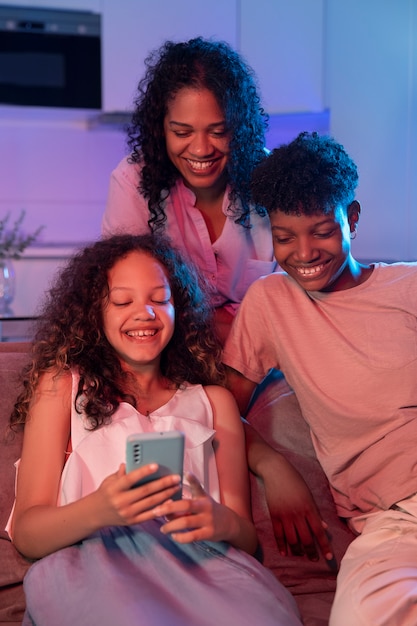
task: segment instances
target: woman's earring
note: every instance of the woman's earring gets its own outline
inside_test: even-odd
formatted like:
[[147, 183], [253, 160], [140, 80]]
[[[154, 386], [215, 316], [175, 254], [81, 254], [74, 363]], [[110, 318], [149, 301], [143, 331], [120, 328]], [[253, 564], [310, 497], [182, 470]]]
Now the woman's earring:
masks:
[[350, 239], [353, 240], [355, 239], [357, 234], [356, 229], [354, 231], [350, 233]]

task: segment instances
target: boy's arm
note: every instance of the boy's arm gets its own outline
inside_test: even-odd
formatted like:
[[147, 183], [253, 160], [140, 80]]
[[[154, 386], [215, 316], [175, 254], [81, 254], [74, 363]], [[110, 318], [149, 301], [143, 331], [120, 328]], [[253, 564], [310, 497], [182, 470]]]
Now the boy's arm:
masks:
[[[283, 456], [269, 445], [245, 419], [245, 429], [248, 464], [253, 473], [263, 480], [266, 498], [272, 521], [277, 544], [281, 554], [287, 555], [289, 546], [292, 554], [297, 555], [305, 554], [312, 560], [317, 560], [319, 556], [316, 547], [316, 542], [325, 558], [330, 561], [333, 557], [332, 549], [325, 530], [327, 526], [321, 517], [308, 486], [298, 472]], [[252, 382], [234, 369], [227, 367], [227, 385], [235, 397], [242, 416], [246, 415], [250, 400], [257, 384]]]

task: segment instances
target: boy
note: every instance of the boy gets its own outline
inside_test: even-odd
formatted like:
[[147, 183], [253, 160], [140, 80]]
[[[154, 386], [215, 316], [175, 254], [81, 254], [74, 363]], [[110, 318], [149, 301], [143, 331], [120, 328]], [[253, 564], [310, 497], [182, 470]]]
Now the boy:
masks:
[[[416, 447], [417, 419], [417, 263], [404, 263], [363, 265], [352, 257], [350, 239], [355, 237], [361, 209], [354, 196], [358, 180], [357, 167], [342, 146], [330, 138], [302, 132], [292, 143], [274, 150], [254, 172], [252, 187], [254, 201], [267, 208], [271, 223], [275, 257], [283, 272], [261, 278], [248, 290], [225, 348], [224, 361], [229, 368], [229, 384], [244, 415], [252, 393], [271, 368], [281, 369], [297, 396], [304, 416], [310, 427], [316, 454], [328, 478], [338, 513], [358, 535], [342, 560], [330, 625], [337, 626], [397, 624], [417, 625], [417, 479]], [[301, 544], [308, 548], [314, 535], [327, 558], [332, 557], [317, 512], [303, 481], [288, 467], [288, 463], [252, 432], [248, 438], [248, 456], [251, 469], [264, 479], [270, 512], [280, 516], [277, 543]]]

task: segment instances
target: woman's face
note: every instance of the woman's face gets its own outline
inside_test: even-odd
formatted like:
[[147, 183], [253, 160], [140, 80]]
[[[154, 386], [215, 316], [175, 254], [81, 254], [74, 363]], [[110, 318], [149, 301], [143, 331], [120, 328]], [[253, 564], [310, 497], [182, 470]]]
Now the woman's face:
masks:
[[229, 135], [226, 129], [224, 115], [212, 92], [206, 89], [182, 88], [168, 104], [168, 109], [164, 122], [164, 129], [167, 153], [170, 159], [182, 176], [186, 185], [198, 196], [203, 190], [223, 191], [227, 181], [226, 166], [229, 154]]
[[109, 298], [103, 308], [103, 326], [106, 337], [117, 353], [120, 359], [134, 369], [152, 366], [159, 366], [160, 355], [171, 339], [174, 331], [175, 313], [170, 285], [163, 266], [156, 260], [145, 252], [134, 251], [114, 264], [108, 274]]

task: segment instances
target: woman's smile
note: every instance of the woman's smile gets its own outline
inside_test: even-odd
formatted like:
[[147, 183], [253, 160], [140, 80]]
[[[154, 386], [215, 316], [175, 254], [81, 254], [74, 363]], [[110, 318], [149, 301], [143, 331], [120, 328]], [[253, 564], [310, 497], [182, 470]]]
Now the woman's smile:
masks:
[[213, 93], [207, 89], [202, 88], [198, 89], [186, 87], [181, 89], [169, 103], [164, 122], [164, 128], [167, 153], [170, 160], [180, 173], [186, 185], [198, 196], [200, 190], [217, 190], [226, 188], [227, 174], [226, 168], [229, 156], [229, 137], [225, 124], [224, 115]]

